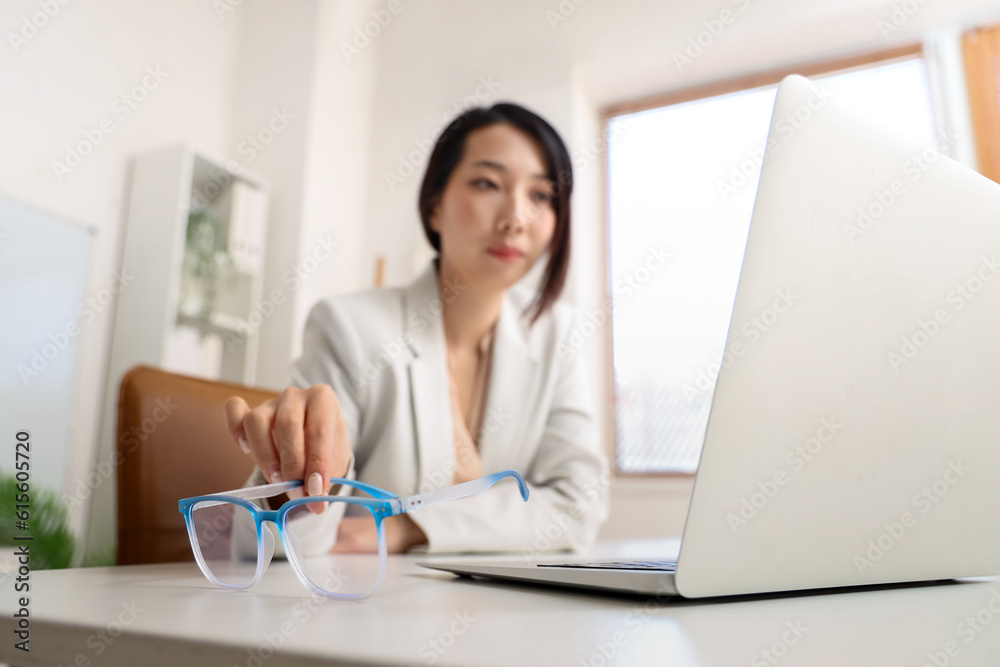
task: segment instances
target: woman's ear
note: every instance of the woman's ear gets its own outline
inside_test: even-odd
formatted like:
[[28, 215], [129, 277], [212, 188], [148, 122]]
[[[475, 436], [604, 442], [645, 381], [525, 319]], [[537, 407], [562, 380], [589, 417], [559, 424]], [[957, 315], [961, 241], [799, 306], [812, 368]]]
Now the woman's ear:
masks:
[[440, 235], [440, 226], [438, 221], [438, 217], [441, 199], [439, 195], [433, 199], [428, 220], [432, 230]]

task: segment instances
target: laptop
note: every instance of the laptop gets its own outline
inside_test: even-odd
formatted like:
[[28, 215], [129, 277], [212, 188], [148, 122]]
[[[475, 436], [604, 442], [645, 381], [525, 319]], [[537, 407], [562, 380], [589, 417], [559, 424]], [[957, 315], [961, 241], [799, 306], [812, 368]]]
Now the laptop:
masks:
[[[793, 74], [779, 85], [725, 348], [733, 359], [719, 373], [679, 553], [632, 563], [587, 560], [565, 554], [540, 560], [426, 562], [421, 565], [458, 574], [607, 590], [698, 598], [950, 579], [1000, 574], [1000, 324], [1000, 186], [929, 147], [912, 144], [841, 107], [820, 83]], [[745, 324], [764, 321], [768, 329], [753, 341], [743, 333]]]

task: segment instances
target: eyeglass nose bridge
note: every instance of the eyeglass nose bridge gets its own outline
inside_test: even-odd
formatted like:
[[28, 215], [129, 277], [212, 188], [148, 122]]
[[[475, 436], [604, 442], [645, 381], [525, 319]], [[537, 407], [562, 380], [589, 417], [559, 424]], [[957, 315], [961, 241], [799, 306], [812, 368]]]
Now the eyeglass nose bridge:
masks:
[[255, 513], [259, 524], [262, 524], [266, 522], [271, 522], [278, 526], [279, 516], [279, 510], [268, 510], [258, 509]]
[[271, 561], [274, 554], [275, 546], [275, 538], [272, 532], [265, 523], [268, 521], [277, 525], [276, 521], [272, 519], [261, 519], [260, 524], [260, 534], [258, 540], [259, 547], [258, 558], [258, 575], [256, 579], [258, 582]]
[[276, 540], [272, 530], [267, 527], [267, 523], [273, 523], [280, 532], [280, 527], [278, 519], [278, 510], [264, 510], [258, 507], [252, 513], [255, 523], [257, 542], [257, 566], [255, 575], [252, 581], [246, 585], [237, 587], [244, 590], [254, 587], [261, 579], [274, 555]]
[[[278, 510], [265, 510], [261, 509], [256, 512], [254, 517], [257, 521], [258, 565], [262, 575], [274, 556], [275, 539], [282, 539], [281, 525], [278, 521]], [[271, 522], [278, 532], [278, 538], [274, 534], [266, 525]]]
[[[212, 575], [208, 577], [223, 587], [247, 590], [257, 585], [263, 577], [263, 575], [273, 558], [277, 541], [281, 541], [290, 561], [293, 557], [288, 548], [288, 541], [296, 542], [295, 535], [285, 532], [280, 519], [280, 510], [265, 510], [257, 507], [251, 513], [254, 519], [257, 539], [257, 566], [254, 579], [245, 585], [233, 586], [220, 581]], [[295, 566], [296, 573], [305, 585], [310, 588], [315, 588], [308, 581], [304, 572], [300, 572], [300, 568]], [[273, 524], [278, 533], [277, 538], [272, 530], [268, 527], [268, 523]], [[293, 551], [298, 548], [297, 544], [293, 544]]]

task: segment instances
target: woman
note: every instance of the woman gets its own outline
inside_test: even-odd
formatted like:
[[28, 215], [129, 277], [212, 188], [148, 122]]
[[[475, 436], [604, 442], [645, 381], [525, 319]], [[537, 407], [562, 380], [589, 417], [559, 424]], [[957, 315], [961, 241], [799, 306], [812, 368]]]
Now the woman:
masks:
[[[292, 385], [277, 398], [252, 409], [237, 396], [225, 404], [229, 432], [257, 465], [248, 485], [303, 478], [306, 496], [327, 494], [329, 477], [353, 477], [406, 496], [507, 469], [518, 469], [532, 488], [526, 504], [512, 490], [499, 487], [476, 497], [390, 518], [385, 529], [390, 553], [418, 547], [430, 552], [558, 549], [589, 545], [606, 515], [607, 467], [600, 450], [586, 387], [588, 381], [578, 355], [560, 353], [575, 324], [571, 308], [557, 299], [565, 282], [570, 252], [571, 161], [563, 141], [546, 121], [516, 104], [497, 104], [490, 108], [473, 108], [451, 121], [434, 146], [420, 190], [419, 210], [426, 236], [438, 254], [421, 276], [408, 286], [333, 297], [316, 304], [307, 319], [302, 357], [292, 365]], [[373, 522], [321, 513], [326, 504], [313, 503], [310, 552], [377, 550]], [[533, 299], [512, 288], [542, 257], [546, 257], [541, 287]]]

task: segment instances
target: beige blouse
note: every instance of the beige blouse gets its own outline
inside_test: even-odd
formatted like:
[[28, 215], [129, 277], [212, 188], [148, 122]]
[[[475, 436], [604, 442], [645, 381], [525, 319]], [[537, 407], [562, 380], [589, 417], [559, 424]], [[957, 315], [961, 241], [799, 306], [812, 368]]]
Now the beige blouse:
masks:
[[451, 381], [452, 393], [453, 419], [456, 465], [452, 482], [456, 484], [483, 476], [481, 460], [478, 449], [486, 403], [492, 362], [492, 348], [495, 326], [481, 338], [477, 348], [477, 361], [468, 413], [462, 421], [460, 414], [460, 402], [455, 393], [455, 382]]

